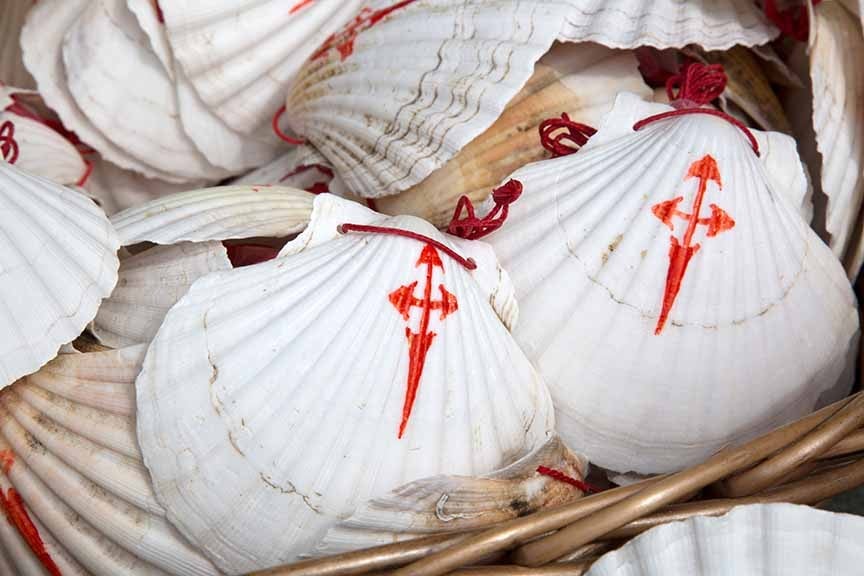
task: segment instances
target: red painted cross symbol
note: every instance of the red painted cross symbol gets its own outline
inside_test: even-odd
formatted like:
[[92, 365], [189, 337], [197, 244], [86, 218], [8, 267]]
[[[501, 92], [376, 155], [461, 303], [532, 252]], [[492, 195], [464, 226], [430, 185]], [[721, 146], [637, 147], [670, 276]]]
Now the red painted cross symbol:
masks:
[[652, 207], [652, 213], [674, 232], [674, 218], [678, 217], [688, 221], [688, 225], [681, 242], [674, 234], [670, 239], [669, 263], [661, 311], [655, 330], [655, 335], [659, 335], [662, 331], [676, 299], [690, 260], [700, 250], [701, 244], [692, 244], [692, 240], [698, 226], [707, 226], [707, 237], [713, 237], [735, 226], [735, 221], [724, 211], [715, 204], [710, 204], [711, 213], [710, 217], [700, 217], [700, 212], [709, 182], [713, 181], [722, 189], [721, 175], [715, 159], [709, 154], [691, 165], [685, 179], [696, 178], [700, 180], [690, 213], [678, 211], [678, 204], [683, 200], [683, 196], [659, 203]]
[[394, 12], [412, 3], [417, 0], [403, 0], [391, 6], [376, 11], [365, 6], [361, 11], [341, 32], [331, 35], [313, 55], [311, 59], [316, 60], [321, 58], [334, 48], [339, 52], [341, 62], [353, 54], [355, 41], [358, 35], [374, 26]]
[[17, 142], [14, 137], [15, 135], [15, 127], [13, 123], [7, 120], [0, 125], [0, 151], [4, 160], [12, 165], [17, 161], [19, 153], [19, 147]]
[[443, 264], [435, 247], [426, 243], [416, 264], [417, 268], [426, 264], [426, 281], [421, 299], [414, 296], [418, 281], [402, 286], [389, 294], [389, 300], [407, 322], [412, 308], [420, 308], [421, 313], [418, 333], [412, 332], [410, 327], [406, 327], [406, 334], [409, 344], [409, 363], [406, 393], [398, 436], [401, 440], [408, 422], [424, 367], [427, 353], [431, 346], [436, 333], [429, 330], [431, 312], [436, 310], [440, 312], [441, 321], [459, 309], [456, 296], [448, 292], [443, 284], [439, 284], [438, 289], [441, 295], [441, 300], [432, 300], [433, 271], [436, 267], [441, 269], [443, 275]]

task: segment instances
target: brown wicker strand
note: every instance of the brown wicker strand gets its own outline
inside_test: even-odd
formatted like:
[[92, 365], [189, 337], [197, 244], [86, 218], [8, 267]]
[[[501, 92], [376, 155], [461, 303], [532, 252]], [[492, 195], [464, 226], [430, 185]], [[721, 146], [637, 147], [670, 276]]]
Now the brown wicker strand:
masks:
[[[433, 554], [393, 573], [399, 576], [436, 576], [450, 572], [462, 566], [474, 564], [479, 558], [498, 550], [506, 549], [576, 521], [574, 525], [545, 539], [525, 545], [520, 551], [532, 564], [541, 565], [564, 555], [643, 515], [650, 513], [683, 496], [737, 471], [753, 465], [808, 433], [849, 403], [851, 399], [845, 399], [737, 448], [724, 450], [705, 463], [692, 469], [658, 480], [644, 488], [642, 483], [636, 485], [639, 496], [616, 503], [580, 521], [584, 514], [574, 503], [562, 508], [540, 512], [531, 516], [513, 521], [469, 537], [446, 550]], [[604, 522], [597, 523], [598, 518]]]
[[864, 396], [858, 395], [840, 410], [834, 418], [824, 423], [789, 447], [755, 467], [730, 478], [720, 483], [718, 492], [728, 497], [742, 497], [752, 495], [772, 485], [797, 468], [827, 452], [842, 439], [864, 424]]

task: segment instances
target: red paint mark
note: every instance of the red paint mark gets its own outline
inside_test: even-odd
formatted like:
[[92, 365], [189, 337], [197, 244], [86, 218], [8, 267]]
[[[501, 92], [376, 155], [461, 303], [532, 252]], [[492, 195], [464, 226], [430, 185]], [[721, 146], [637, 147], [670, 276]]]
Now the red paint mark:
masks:
[[679, 291], [690, 260], [701, 248], [700, 244], [692, 244], [693, 237], [699, 225], [708, 226], [707, 237], [713, 237], [734, 227], [735, 222], [731, 217], [715, 204], [710, 204], [711, 216], [703, 219], [699, 216], [709, 181], [714, 181], [722, 190], [722, 181], [718, 165], [712, 156], [707, 155], [691, 165], [685, 179], [699, 178], [698, 188], [690, 213], [679, 211], [677, 206], [684, 198], [680, 197], [659, 203], [652, 207], [652, 213], [674, 232], [674, 218], [679, 217], [689, 222], [681, 243], [673, 234], [670, 239], [669, 264], [661, 312], [655, 330], [655, 335], [659, 335], [662, 331]]
[[0, 489], [0, 505], [3, 509], [6, 517], [10, 524], [15, 527], [50, 576], [62, 576], [61, 571], [50, 556], [36, 527], [28, 513], [21, 497], [14, 488], [9, 488], [5, 496]]
[[544, 120], [539, 126], [540, 140], [542, 146], [556, 158], [572, 154], [580, 150], [597, 131], [593, 127], [571, 120], [567, 113], [562, 113], [561, 118], [552, 118]]
[[155, 12], [156, 12], [157, 19], [159, 23], [164, 24], [165, 20], [164, 19], [164, 14], [161, 8], [159, 0], [152, 0]]
[[6, 449], [4, 450], [0, 450], [0, 468], [4, 474], [8, 475], [15, 461], [15, 454], [10, 450]]
[[294, 177], [314, 169], [322, 174], [326, 181], [318, 181], [305, 187], [304, 190], [316, 195], [323, 193], [329, 193], [329, 182], [333, 179], [334, 173], [332, 169], [326, 166], [319, 164], [312, 164], [308, 165], [300, 165], [294, 170], [284, 175], [279, 181], [280, 183], [285, 181], [290, 178]]
[[367, 7], [363, 8], [353, 21], [346, 25], [342, 31], [329, 37], [312, 57], [312, 61], [322, 57], [334, 48], [339, 52], [340, 58], [343, 61], [353, 53], [356, 39], [359, 34], [373, 27], [394, 12], [414, 2], [416, 0], [403, 0], [389, 7], [378, 10], [373, 10]]
[[[474, 207], [470, 199], [464, 195], [460, 198], [453, 216], [447, 230], [451, 234], [465, 239], [474, 240], [481, 238], [497, 230], [505, 223], [509, 213], [509, 206], [520, 197], [523, 189], [521, 182], [512, 179], [493, 191], [492, 197], [495, 204], [494, 208], [483, 218], [476, 218]], [[465, 217], [460, 217], [463, 210], [468, 213]]]
[[255, 244], [236, 244], [228, 245], [223, 243], [227, 251], [228, 258], [231, 263], [233, 268], [238, 268], [261, 263], [274, 259], [278, 255], [279, 250], [270, 246]]
[[19, 146], [15, 138], [15, 126], [12, 122], [7, 120], [0, 124], [0, 150], [3, 160], [13, 165], [17, 161], [19, 154]]
[[305, 7], [314, 3], [314, 0], [302, 0], [297, 3], [289, 10], [289, 14], [293, 14], [301, 10]]
[[432, 311], [436, 310], [440, 311], [440, 320], [444, 319], [458, 310], [458, 304], [456, 296], [447, 291], [443, 284], [439, 284], [440, 300], [432, 300], [433, 270], [439, 267], [444, 274], [443, 264], [437, 251], [433, 245], [426, 243], [415, 266], [426, 265], [426, 281], [422, 300], [414, 296], [417, 281], [399, 288], [389, 295], [389, 300], [407, 322], [409, 318], [411, 309], [416, 307], [421, 309], [420, 323], [418, 332], [412, 332], [410, 327], [406, 327], [406, 334], [409, 344], [409, 364], [406, 393], [398, 438], [402, 438], [413, 407], [428, 352], [437, 333], [428, 330]]
[[544, 466], [539, 466], [536, 470], [539, 474], [547, 476], [559, 481], [572, 485], [584, 493], [596, 493], [601, 491], [588, 483], [571, 477], [563, 472]]

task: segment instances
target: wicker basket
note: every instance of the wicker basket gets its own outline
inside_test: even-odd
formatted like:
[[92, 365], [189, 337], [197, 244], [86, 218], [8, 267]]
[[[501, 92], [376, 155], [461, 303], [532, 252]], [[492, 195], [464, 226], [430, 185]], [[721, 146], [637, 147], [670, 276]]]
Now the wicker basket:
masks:
[[[782, 502], [815, 505], [841, 493], [864, 484], [864, 392], [860, 392], [740, 446], [727, 448], [696, 467], [588, 496], [561, 507], [545, 510], [474, 532], [437, 535], [257, 572], [252, 576], [336, 576], [360, 574], [391, 574], [395, 576], [433, 576], [445, 574], [520, 576], [539, 575], [582, 576], [599, 557], [651, 527], [697, 515], [720, 515], [741, 504]], [[864, 367], [864, 345], [859, 365]]]

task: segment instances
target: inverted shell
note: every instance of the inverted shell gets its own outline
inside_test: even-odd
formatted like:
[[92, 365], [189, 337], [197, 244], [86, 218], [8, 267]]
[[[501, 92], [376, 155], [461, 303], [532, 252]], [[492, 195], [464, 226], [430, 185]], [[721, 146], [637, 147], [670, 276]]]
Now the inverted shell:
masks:
[[195, 242], [264, 236], [287, 237], [304, 230], [312, 212], [313, 194], [291, 188], [265, 185], [244, 185], [217, 187], [183, 192], [159, 198], [116, 214], [111, 218], [124, 246], [147, 241], [158, 244], [173, 244], [184, 241]]
[[122, 350], [62, 355], [45, 367], [0, 393], [0, 488], [7, 515], [15, 510], [16, 522], [1, 522], [0, 547], [8, 554], [7, 561], [16, 568], [8, 574], [176, 575], [195, 576], [215, 575], [219, 573], [206, 559], [190, 547], [164, 518], [165, 513], [155, 499], [135, 438], [134, 382], [145, 350], [141, 347]]
[[[560, 435], [597, 465], [621, 472], [657, 473], [693, 465], [726, 444], [748, 438], [810, 412], [821, 400], [838, 397], [849, 389], [858, 322], [854, 296], [838, 261], [798, 215], [800, 208], [780, 192], [743, 134], [725, 120], [700, 114], [666, 119], [633, 131], [636, 121], [671, 109], [623, 94], [601, 129], [578, 154], [527, 166], [513, 175], [526, 189], [503, 228], [488, 238], [515, 283], [521, 314], [514, 335], [551, 386]], [[783, 166], [797, 161], [793, 149]]]
[[[487, 246], [446, 237], [427, 223], [410, 217], [385, 218], [354, 203], [321, 194], [308, 228], [275, 260], [247, 268], [211, 274], [199, 280], [167, 316], [151, 346], [138, 382], [138, 436], [158, 495], [174, 524], [226, 572], [243, 572], [289, 561], [311, 551], [328, 529], [360, 504], [413, 480], [438, 474], [481, 475], [502, 467], [545, 442], [553, 424], [548, 393], [490, 305], [501, 298], [508, 282]], [[347, 222], [398, 227], [429, 236], [468, 257], [499, 282], [495, 293], [444, 252], [416, 240], [390, 235], [337, 234], [337, 224]], [[430, 342], [423, 360], [408, 361], [411, 341]], [[411, 290], [431, 289], [428, 309], [408, 297]], [[412, 404], [406, 401], [410, 389], [417, 390]], [[410, 372], [419, 378], [412, 389]]]
[[85, 196], [19, 170], [11, 165], [0, 162], [0, 229], [5, 243], [0, 258], [0, 327], [0, 389], [27, 374], [34, 372], [56, 355], [60, 346], [77, 338], [95, 315], [102, 299], [110, 294], [117, 280], [119, 239], [103, 212]]
[[652, 529], [603, 557], [592, 566], [587, 576], [725, 576], [733, 574], [744, 576], [836, 576], [859, 573], [864, 549], [862, 538], [864, 534], [864, 521], [858, 516], [828, 512], [808, 507], [788, 504], [739, 506], [722, 517], [697, 517], [681, 522], [671, 523]]
[[287, 100], [287, 118], [295, 132], [303, 136], [331, 161], [351, 191], [363, 197], [379, 197], [397, 193], [414, 185], [455, 156], [470, 141], [490, 127], [531, 76], [535, 64], [557, 37], [567, 7], [559, 1], [465, 0], [375, 0], [317, 51], [302, 69]]
[[561, 34], [562, 40], [596, 42], [614, 48], [634, 48], [645, 45], [660, 48], [682, 48], [689, 44], [696, 44], [708, 50], [725, 50], [737, 44], [749, 46], [764, 44], [775, 38], [780, 32], [763, 15], [756, 3], [746, 0], [567, 0], [571, 7]]

